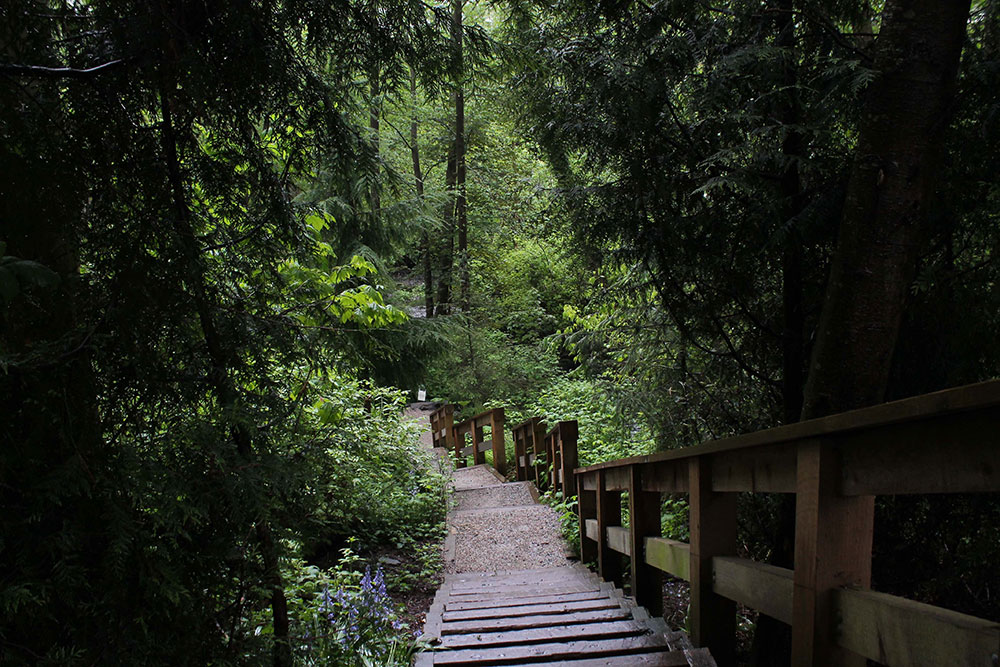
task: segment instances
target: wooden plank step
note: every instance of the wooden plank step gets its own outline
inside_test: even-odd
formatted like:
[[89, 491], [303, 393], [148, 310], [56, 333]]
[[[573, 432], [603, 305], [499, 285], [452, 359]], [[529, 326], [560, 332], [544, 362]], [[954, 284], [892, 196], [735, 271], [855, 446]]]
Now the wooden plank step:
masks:
[[683, 651], [672, 651], [667, 653], [660, 652], [625, 656], [609, 656], [604, 658], [571, 660], [551, 662], [532, 663], [532, 667], [630, 667], [634, 665], [641, 667], [689, 667], [689, 662]]
[[470, 581], [522, 575], [545, 574], [557, 572], [575, 572], [583, 574], [593, 574], [589, 569], [577, 564], [573, 564], [560, 567], [550, 567], [521, 570], [501, 570], [485, 572], [473, 572], [453, 573], [445, 575], [445, 581]]
[[489, 632], [493, 631], [551, 627], [598, 622], [624, 620], [634, 618], [628, 609], [619, 608], [579, 612], [572, 614], [563, 614], [528, 616], [512, 618], [497, 618], [462, 621], [440, 624], [440, 635], [462, 633]]
[[484, 600], [461, 601], [447, 597], [444, 601], [444, 608], [448, 611], [453, 611], [488, 608], [497, 608], [535, 604], [556, 604], [564, 602], [600, 599], [609, 597], [606, 592], [600, 590], [568, 593], [553, 595], [544, 595], [521, 597], [515, 598], [506, 596], [498, 599]]
[[595, 592], [602, 589], [598, 584], [566, 584], [568, 585], [537, 587], [520, 587], [515, 589], [482, 591], [463, 591], [457, 592], [449, 591], [448, 600], [461, 601], [486, 600], [521, 598], [530, 598], [548, 595], [559, 595], [573, 593]]
[[451, 612], [445, 611], [441, 618], [445, 623], [455, 621], [491, 618], [505, 618], [534, 615], [543, 615], [564, 614], [573, 612], [615, 608], [620, 607], [619, 601], [608, 599], [598, 599], [543, 605], [526, 605], [507, 607], [496, 609], [477, 609]]
[[497, 577], [493, 579], [475, 579], [467, 581], [445, 580], [445, 584], [451, 585], [452, 590], [460, 590], [490, 588], [500, 588], [506, 586], [535, 586], [539, 584], [563, 584], [569, 582], [583, 581], [587, 582], [596, 581], [597, 577], [591, 574], [583, 574], [578, 572], [561, 573], [555, 574], [534, 574], [525, 576], [507, 577]]
[[648, 627], [629, 619], [609, 622], [583, 624], [554, 627], [479, 633], [446, 635], [441, 638], [440, 647], [452, 649], [471, 647], [478, 647], [526, 645], [559, 641], [568, 641], [591, 640], [644, 635], [649, 633]]
[[529, 663], [547, 660], [567, 660], [581, 658], [593, 658], [605, 656], [616, 656], [646, 653], [666, 649], [665, 639], [657, 635], [643, 635], [643, 636], [609, 639], [576, 641], [518, 646], [448, 650], [433, 653], [433, 665], [481, 665], [485, 664], [502, 665]]

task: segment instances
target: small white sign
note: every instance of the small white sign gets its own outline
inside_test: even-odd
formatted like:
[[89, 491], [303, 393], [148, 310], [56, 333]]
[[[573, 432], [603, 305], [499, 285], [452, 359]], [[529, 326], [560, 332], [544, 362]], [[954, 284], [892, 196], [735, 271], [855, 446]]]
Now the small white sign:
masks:
[[417, 395], [417, 399], [422, 402], [426, 400], [426, 391], [422, 388], [418, 390]]

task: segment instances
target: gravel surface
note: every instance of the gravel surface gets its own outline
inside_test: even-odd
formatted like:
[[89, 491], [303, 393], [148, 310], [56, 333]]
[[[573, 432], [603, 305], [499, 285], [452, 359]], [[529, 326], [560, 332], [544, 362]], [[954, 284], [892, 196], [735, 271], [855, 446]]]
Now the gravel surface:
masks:
[[511, 506], [532, 505], [536, 504], [528, 489], [526, 481], [518, 483], [498, 484], [493, 486], [457, 491], [455, 511]]
[[567, 561], [557, 515], [550, 507], [539, 505], [452, 512], [448, 522], [455, 533], [454, 561], [448, 565], [447, 572], [484, 572], [566, 566]]
[[500, 485], [500, 482], [496, 476], [487, 469], [485, 465], [480, 465], [472, 467], [455, 469], [453, 477], [456, 491]]
[[417, 402], [408, 404], [404, 412], [405, 418], [412, 420], [418, 421], [421, 427], [420, 443], [427, 448], [432, 448], [433, 444], [430, 428], [430, 414], [436, 409], [438, 404], [429, 402]]

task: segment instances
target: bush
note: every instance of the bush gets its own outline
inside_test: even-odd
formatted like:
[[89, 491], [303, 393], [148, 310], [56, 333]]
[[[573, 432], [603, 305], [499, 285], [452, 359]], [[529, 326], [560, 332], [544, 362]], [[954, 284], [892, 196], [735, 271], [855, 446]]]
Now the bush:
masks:
[[310, 397], [306, 430], [310, 438], [301, 445], [300, 455], [306, 459], [309, 469], [302, 486], [304, 512], [300, 533], [307, 558], [314, 559], [326, 553], [335, 553], [345, 546], [349, 538], [356, 538], [360, 548], [367, 549], [379, 544], [401, 545], [411, 540], [438, 536], [445, 515], [447, 479], [440, 473], [435, 455], [419, 444], [419, 427], [399, 419], [406, 399], [404, 393], [393, 389], [379, 388], [354, 379], [330, 375], [310, 380]]

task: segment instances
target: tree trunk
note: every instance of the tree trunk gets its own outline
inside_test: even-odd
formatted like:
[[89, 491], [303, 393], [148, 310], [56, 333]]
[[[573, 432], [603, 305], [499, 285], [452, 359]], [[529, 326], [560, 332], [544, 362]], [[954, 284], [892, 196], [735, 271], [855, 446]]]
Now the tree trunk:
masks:
[[376, 64], [372, 69], [370, 76], [370, 89], [371, 97], [369, 111], [369, 124], [372, 134], [376, 162], [372, 182], [370, 188], [370, 206], [372, 221], [372, 229], [378, 229], [381, 210], [381, 197], [379, 177], [380, 141], [381, 96], [380, 85], [380, 67]]
[[[814, 418], [882, 402], [895, 346], [926, 225], [927, 203], [934, 193], [938, 174], [936, 164], [955, 91], [955, 84], [970, 5], [969, 0], [890, 0], [885, 4], [881, 32], [874, 46], [874, 68], [879, 74], [870, 87], [859, 126], [858, 142], [804, 396], [802, 418]], [[875, 509], [874, 495], [837, 499], [837, 507], [859, 528], [859, 538], [836, 572], [819, 558], [810, 563], [795, 562], [796, 607], [822, 628], [836, 622], [828, 593], [831, 587], [854, 585], [864, 588], [871, 585], [871, 543]], [[837, 650], [829, 636], [809, 632], [792, 638], [792, 663], [804, 662]], [[838, 664], [858, 656], [834, 656]], [[820, 451], [816, 463], [827, 456]], [[864, 664], [860, 658], [850, 664]]]
[[937, 183], [937, 161], [953, 97], [970, 4], [968, 0], [890, 0], [885, 6], [881, 33], [875, 43], [875, 68], [880, 74], [871, 86], [860, 126], [859, 138], [804, 397], [802, 418], [813, 418], [882, 402], [906, 298], [914, 273], [925, 224], [927, 205]]
[[456, 176], [456, 165], [454, 146], [449, 154], [446, 170], [446, 200], [443, 219], [442, 232], [444, 239], [442, 246], [441, 265], [438, 283], [438, 293], [436, 309], [437, 315], [447, 315], [450, 311], [452, 272], [453, 274], [455, 200], [453, 196], [455, 188]]
[[[415, 71], [411, 65], [409, 84], [413, 114], [410, 125], [410, 147], [416, 194], [419, 204], [423, 205], [424, 189], [424, 178], [420, 162], [419, 139], [419, 120], [416, 109], [417, 105], [416, 75]], [[434, 316], [434, 295], [433, 274], [431, 250], [431, 239], [428, 231], [424, 229], [421, 239], [421, 252], [423, 264], [424, 282], [425, 317], [429, 318]]]
[[466, 196], [466, 165], [464, 81], [463, 24], [463, 0], [455, 0], [454, 9], [454, 34], [456, 54], [455, 109], [455, 120], [456, 204], [456, 216], [458, 235], [458, 255], [460, 279], [460, 307], [462, 311], [468, 311], [470, 300], [470, 287], [468, 253], [467, 209]]

